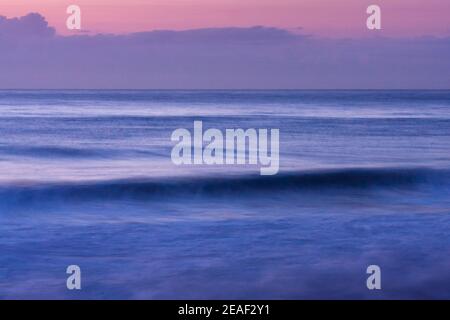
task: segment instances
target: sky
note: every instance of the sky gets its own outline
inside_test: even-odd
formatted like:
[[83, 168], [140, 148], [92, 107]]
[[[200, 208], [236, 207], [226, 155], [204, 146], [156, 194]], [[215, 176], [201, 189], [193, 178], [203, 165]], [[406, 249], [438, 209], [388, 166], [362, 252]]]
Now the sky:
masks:
[[209, 0], [128, 0], [126, 7], [117, 0], [72, 0], [82, 8], [82, 33], [65, 30], [66, 12], [65, 0], [0, 0], [0, 89], [278, 89], [450, 89], [450, 21], [448, 16], [450, 1], [375, 0], [382, 9], [382, 31], [369, 31], [366, 27], [365, 0], [276, 0]]
[[319, 36], [334, 37], [362, 37], [375, 35], [366, 29], [365, 22], [367, 16], [365, 10], [369, 4], [378, 4], [382, 10], [382, 29], [377, 35], [398, 37], [432, 35], [437, 36], [450, 36], [450, 25], [449, 21], [450, 1], [446, 0], [125, 0], [0, 0], [0, 14], [9, 18], [26, 15], [31, 12], [37, 12], [45, 16], [50, 25], [56, 28], [58, 33], [66, 35], [74, 33], [65, 27], [67, 5], [74, 4], [80, 6], [82, 13], [82, 28], [91, 33], [126, 33], [159, 29], [182, 30], [198, 28], [247, 27], [259, 25], [295, 30], [301, 27], [303, 32]]

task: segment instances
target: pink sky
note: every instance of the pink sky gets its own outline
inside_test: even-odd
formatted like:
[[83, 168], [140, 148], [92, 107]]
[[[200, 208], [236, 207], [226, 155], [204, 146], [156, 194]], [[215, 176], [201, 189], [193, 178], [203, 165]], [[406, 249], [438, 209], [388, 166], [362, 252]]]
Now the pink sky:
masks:
[[60, 34], [69, 34], [74, 32], [65, 29], [66, 7], [71, 4], [78, 4], [82, 10], [82, 28], [93, 33], [123, 33], [161, 29], [179, 30], [196, 28], [237, 26], [244, 27], [258, 25], [272, 26], [288, 29], [303, 28], [305, 33], [322, 36], [339, 37], [357, 37], [375, 34], [366, 29], [365, 24], [366, 15], [365, 10], [369, 4], [378, 4], [382, 10], [382, 31], [377, 33], [386, 36], [418, 36], [425, 35], [446, 36], [450, 35], [450, 0], [272, 0], [100, 0], [0, 0], [0, 14], [9, 17], [21, 16], [31, 12], [38, 12], [45, 16], [51, 26], [55, 27]]

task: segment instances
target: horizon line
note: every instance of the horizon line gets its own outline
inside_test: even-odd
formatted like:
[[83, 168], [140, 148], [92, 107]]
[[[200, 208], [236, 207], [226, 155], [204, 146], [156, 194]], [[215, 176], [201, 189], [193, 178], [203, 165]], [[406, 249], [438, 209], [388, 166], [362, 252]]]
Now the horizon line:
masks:
[[253, 89], [249, 88], [221, 88], [213, 89], [207, 88], [203, 89], [193, 88], [126, 88], [35, 88], [0, 88], [0, 91], [450, 91], [450, 88], [441, 88], [443, 89], [436, 88], [432, 89], [428, 88], [361, 88], [356, 89], [348, 88], [344, 89], [340, 88], [320, 88], [316, 89], [294, 88], [295, 89], [289, 88], [284, 89], [282, 88], [257, 88]]

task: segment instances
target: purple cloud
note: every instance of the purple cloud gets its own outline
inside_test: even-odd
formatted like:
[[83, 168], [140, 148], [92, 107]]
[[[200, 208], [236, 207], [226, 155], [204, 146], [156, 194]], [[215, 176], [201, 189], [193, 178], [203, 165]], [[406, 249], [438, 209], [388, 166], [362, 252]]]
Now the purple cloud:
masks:
[[5, 37], [9, 38], [40, 37], [51, 37], [55, 35], [55, 28], [49, 27], [47, 22], [44, 17], [37, 13], [31, 13], [27, 15], [19, 18], [13, 18], [9, 19], [3, 16], [0, 16], [0, 39]]
[[165, 88], [169, 89], [262, 88], [349, 89], [378, 88], [392, 89], [403, 88], [450, 88], [450, 38], [438, 38], [391, 39], [387, 38], [361, 39], [322, 39], [292, 33], [281, 29], [264, 27], [203, 29], [182, 31], [157, 31], [120, 35], [82, 35], [66, 37], [54, 35], [54, 29], [49, 27], [42, 16], [32, 14], [18, 19], [0, 19], [0, 88]]

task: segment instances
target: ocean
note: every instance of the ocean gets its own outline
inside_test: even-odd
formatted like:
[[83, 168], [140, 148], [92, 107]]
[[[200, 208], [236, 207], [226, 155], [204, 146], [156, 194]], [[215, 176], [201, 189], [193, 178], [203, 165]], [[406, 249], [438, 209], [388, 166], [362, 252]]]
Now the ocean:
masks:
[[[450, 91], [166, 91], [124, 90], [26, 91], [2, 90], [0, 94], [0, 298], [75, 299], [283, 299], [450, 299]], [[194, 121], [202, 121], [205, 128], [275, 128], [280, 130], [280, 169], [277, 175], [261, 176], [256, 165], [174, 165], [171, 160], [171, 133], [178, 128], [192, 129]], [[82, 275], [82, 290], [67, 290], [66, 267], [78, 264]], [[381, 270], [382, 290], [367, 290], [368, 265], [378, 265]]]

